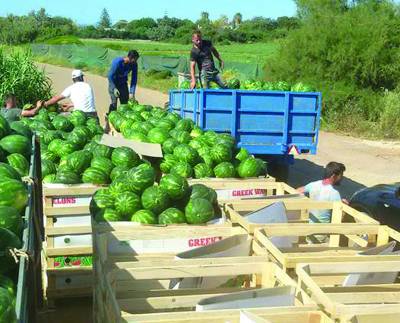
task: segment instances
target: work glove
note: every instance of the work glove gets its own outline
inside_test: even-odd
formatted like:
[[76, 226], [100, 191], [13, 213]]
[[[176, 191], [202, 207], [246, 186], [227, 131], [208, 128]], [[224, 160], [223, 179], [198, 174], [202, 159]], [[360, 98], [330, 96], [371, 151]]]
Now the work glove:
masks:
[[118, 89], [116, 87], [113, 91], [115, 97], [118, 98], [120, 97], [120, 93]]
[[130, 93], [129, 95], [129, 99], [133, 101], [135, 101], [135, 94], [134, 93]]

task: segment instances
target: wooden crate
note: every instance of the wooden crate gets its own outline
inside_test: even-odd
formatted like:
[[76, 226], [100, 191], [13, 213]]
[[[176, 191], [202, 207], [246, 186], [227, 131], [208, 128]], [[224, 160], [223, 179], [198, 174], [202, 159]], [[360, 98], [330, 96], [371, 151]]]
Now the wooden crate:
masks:
[[45, 241], [43, 245], [43, 285], [46, 298], [50, 298], [84, 296], [90, 296], [92, 293], [92, 271], [91, 266], [80, 266], [76, 264], [62, 268], [57, 267], [55, 261], [56, 257], [62, 257], [67, 261], [72, 257], [89, 257], [88, 261], [92, 255], [92, 237], [91, 218], [89, 210], [89, 206], [92, 194], [102, 187], [90, 184], [78, 184], [74, 185], [54, 184], [43, 184], [43, 209], [45, 228]]
[[[159, 323], [171, 322], [184, 323], [224, 323], [228, 322], [233, 323], [249, 322], [260, 323], [320, 323], [334, 323], [326, 314], [311, 307], [303, 306], [305, 307], [254, 308], [250, 309], [217, 310], [200, 312], [189, 311], [181, 312], [170, 312], [134, 315], [124, 314], [122, 322]], [[250, 319], [247, 321], [243, 321], [243, 317]]]
[[[193, 310], [198, 301], [204, 298], [220, 295], [225, 295], [234, 292], [264, 288], [271, 288], [281, 286], [290, 286], [296, 295], [295, 306], [312, 305], [309, 298], [301, 291], [297, 289], [294, 283], [286, 273], [273, 263], [268, 263], [266, 257], [235, 257], [181, 260], [141, 261], [125, 263], [123, 269], [116, 269], [107, 274], [103, 288], [97, 296], [100, 303], [96, 322], [134, 322], [141, 314], [159, 312], [184, 311]], [[199, 288], [169, 289], [169, 283], [171, 279], [206, 277], [217, 277], [219, 276], [242, 276], [242, 281], [234, 287]], [[131, 320], [131, 314], [139, 315]]]
[[240, 201], [232, 201], [224, 205], [224, 211], [228, 219], [233, 223], [238, 224], [245, 228], [249, 233], [253, 234], [256, 229], [265, 226], [265, 225], [251, 223], [244, 217], [248, 214], [259, 209], [280, 201], [284, 203], [287, 212], [289, 223], [308, 223], [310, 210], [332, 210], [332, 214], [331, 223], [338, 223], [351, 222], [375, 224], [379, 224], [379, 222], [373, 219], [364, 213], [358, 211], [341, 202], [332, 202], [316, 201], [308, 199], [288, 199], [276, 197], [278, 198], [271, 199]]
[[[400, 244], [400, 234], [396, 232], [391, 232], [388, 227], [376, 224], [351, 223], [337, 224], [308, 224], [291, 223], [287, 224], [272, 224], [256, 230], [254, 236], [256, 241], [266, 249], [271, 259], [276, 262], [284, 269], [294, 269], [298, 263], [329, 262], [340, 262], [344, 261], [365, 262], [373, 260], [389, 261], [399, 259], [398, 255], [367, 255], [362, 256], [357, 254], [372, 248], [384, 245], [393, 240]], [[315, 238], [314, 240], [315, 235], [322, 235], [327, 238], [327, 243], [321, 243]], [[276, 246], [283, 241], [273, 239], [285, 239], [284, 243], [291, 242], [292, 246]]]
[[396, 282], [392, 284], [375, 284], [377, 283], [351, 286], [342, 286], [348, 274], [365, 274], [370, 277], [375, 273], [393, 273], [396, 275], [400, 270], [400, 260], [394, 261], [383, 261], [377, 260], [368, 262], [338, 262], [298, 264], [296, 268], [296, 272], [298, 276], [298, 285], [314, 300], [333, 318], [341, 322], [346, 322], [358, 316], [379, 315], [384, 315], [400, 318], [400, 285], [398, 282], [398, 276]]

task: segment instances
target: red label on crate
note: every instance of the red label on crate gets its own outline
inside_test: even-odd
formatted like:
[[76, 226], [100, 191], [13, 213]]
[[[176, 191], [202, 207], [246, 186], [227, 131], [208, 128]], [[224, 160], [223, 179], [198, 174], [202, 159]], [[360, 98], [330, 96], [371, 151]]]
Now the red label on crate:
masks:
[[64, 198], [54, 198], [53, 201], [53, 205], [61, 205], [72, 204], [76, 204], [76, 198], [74, 197], [66, 197]]
[[189, 239], [188, 242], [188, 246], [191, 247], [197, 247], [206, 246], [214, 243], [218, 241], [222, 240], [222, 237], [209, 237], [205, 238], [197, 238]]
[[233, 190], [232, 192], [232, 196], [238, 197], [241, 196], [249, 196], [265, 194], [266, 192], [266, 190], [264, 189], [247, 189], [245, 190]]

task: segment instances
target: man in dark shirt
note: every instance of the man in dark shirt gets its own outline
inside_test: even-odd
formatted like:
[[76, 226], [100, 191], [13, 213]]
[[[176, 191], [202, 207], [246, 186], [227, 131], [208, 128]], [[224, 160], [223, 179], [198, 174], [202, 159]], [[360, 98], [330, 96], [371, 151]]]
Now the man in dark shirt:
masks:
[[211, 41], [205, 40], [202, 39], [201, 32], [197, 31], [198, 32], [193, 33], [192, 38], [193, 47], [191, 51], [190, 61], [191, 81], [191, 89], [195, 88], [196, 86], [195, 68], [197, 63], [200, 76], [200, 80], [202, 88], [209, 88], [211, 82], [215, 82], [220, 88], [226, 88], [226, 86], [219, 76], [219, 72], [216, 68], [214, 62], [213, 55], [217, 58], [220, 64], [220, 68], [223, 69], [224, 63], [220, 56], [218, 52], [213, 45]]
[[[123, 57], [118, 57], [113, 60], [111, 67], [108, 73], [109, 89], [109, 94], [111, 99], [110, 112], [117, 109], [117, 99], [119, 98], [121, 104], [126, 104], [129, 99], [135, 99], [135, 93], [137, 81], [137, 75], [138, 69], [137, 62], [139, 55], [136, 50], [130, 50], [127, 56]], [[131, 71], [131, 82], [130, 87], [128, 92], [128, 76]]]

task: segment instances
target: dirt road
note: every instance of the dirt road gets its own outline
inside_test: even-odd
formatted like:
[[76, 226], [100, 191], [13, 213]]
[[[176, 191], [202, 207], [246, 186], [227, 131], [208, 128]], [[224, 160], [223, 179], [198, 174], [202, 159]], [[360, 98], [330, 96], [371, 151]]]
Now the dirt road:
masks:
[[[325, 132], [320, 132], [318, 151], [316, 156], [304, 156], [297, 159], [290, 172], [289, 184], [296, 187], [318, 179], [322, 176], [323, 168], [329, 161], [336, 161], [344, 163], [347, 169], [345, 179], [339, 189], [344, 197], [348, 198], [357, 190], [363, 187], [383, 183], [400, 182], [400, 142], [369, 141]], [[95, 75], [87, 74], [87, 79], [94, 89], [97, 109], [101, 117], [108, 110], [109, 100], [107, 89], [107, 80], [103, 77]], [[59, 94], [71, 81], [71, 69], [41, 64], [53, 82], [54, 90]], [[168, 100], [168, 96], [153, 90], [138, 88], [136, 97], [141, 102], [152, 105], [163, 106]]]

